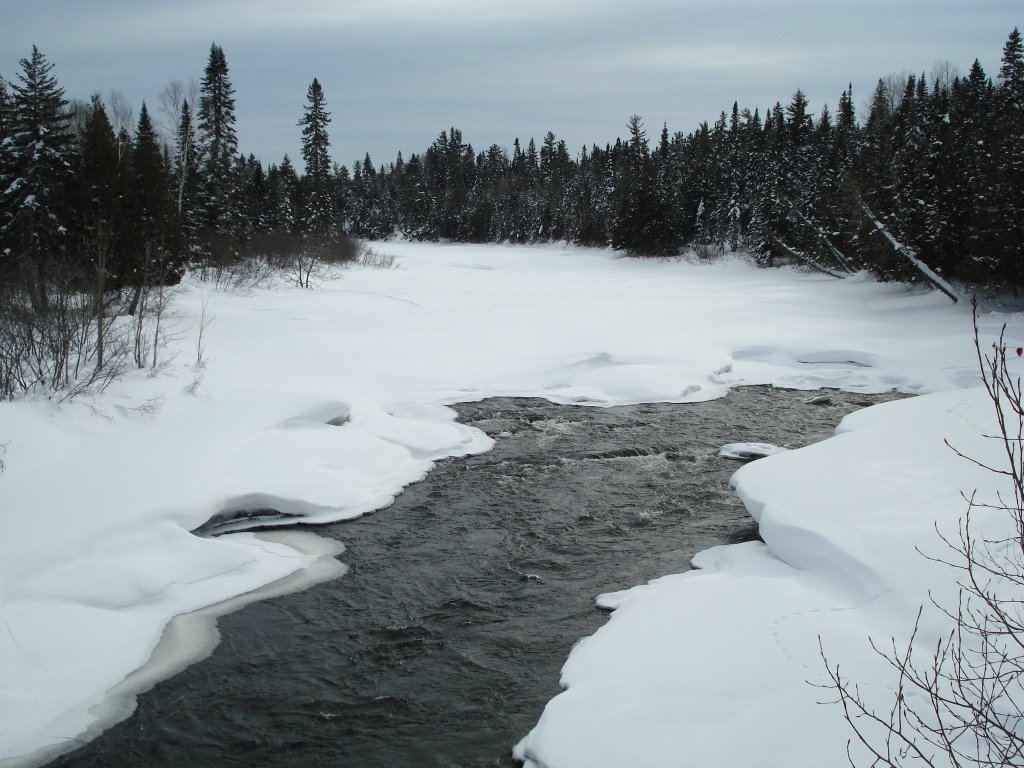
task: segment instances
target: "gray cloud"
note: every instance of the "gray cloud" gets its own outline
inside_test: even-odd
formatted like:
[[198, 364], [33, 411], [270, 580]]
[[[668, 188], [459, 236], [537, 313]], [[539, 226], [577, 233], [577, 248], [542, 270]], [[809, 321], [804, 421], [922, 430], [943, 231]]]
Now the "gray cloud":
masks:
[[34, 42], [56, 64], [56, 74], [70, 96], [85, 98], [95, 91], [121, 90], [136, 107], [144, 98], [153, 107], [167, 82], [201, 77], [211, 41], [224, 46], [236, 91], [241, 148], [268, 162], [299, 153], [299, 118], [312, 77], [322, 82], [334, 118], [331, 128], [333, 157], [346, 165], [370, 152], [377, 164], [424, 149], [442, 129], [457, 125], [478, 150], [553, 131], [574, 149], [621, 135], [629, 114], [643, 115], [653, 136], [665, 121], [671, 130], [690, 131], [736, 102], [762, 111], [802, 87], [817, 111], [825, 102], [832, 106], [850, 81], [858, 104], [865, 102], [877, 78], [898, 71], [929, 71], [936, 61], [947, 59], [965, 71], [976, 56], [993, 76], [1007, 33], [1021, 22], [1020, 0], [839, 0], [725, 1], [685, 0], [545, 0], [273, 0], [102, 0], [38, 0], [10, 15], [0, 33], [0, 72], [11, 78]]

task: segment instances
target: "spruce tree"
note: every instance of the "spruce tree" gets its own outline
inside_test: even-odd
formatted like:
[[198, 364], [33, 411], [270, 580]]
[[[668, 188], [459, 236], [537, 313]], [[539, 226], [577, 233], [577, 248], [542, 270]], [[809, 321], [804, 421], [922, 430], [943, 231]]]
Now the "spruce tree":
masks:
[[78, 204], [74, 206], [85, 221], [95, 220], [97, 216], [106, 220], [111, 220], [121, 203], [118, 186], [118, 176], [120, 165], [115, 134], [100, 96], [96, 94], [92, 97], [79, 141], [75, 188], [78, 193]]
[[992, 254], [997, 248], [1001, 237], [995, 198], [994, 145], [994, 132], [991, 125], [996, 103], [994, 86], [976, 59], [966, 79], [956, 81], [951, 91], [949, 115], [954, 153], [959, 162], [960, 170], [957, 194], [966, 205], [963, 232], [960, 241], [960, 275], [971, 281], [990, 280], [995, 270]]
[[0, 155], [4, 152], [3, 147], [4, 141], [11, 134], [13, 119], [13, 105], [6, 81], [1, 75], [0, 77]]
[[658, 217], [654, 163], [651, 157], [646, 131], [640, 115], [633, 115], [628, 120], [629, 141], [622, 149], [621, 155], [616, 165], [616, 185], [613, 218], [609, 233], [612, 246], [634, 253], [655, 253], [660, 251], [654, 225]]
[[307, 91], [307, 104], [299, 124], [302, 128], [302, 155], [305, 165], [305, 175], [303, 179], [304, 195], [302, 218], [303, 227], [307, 232], [322, 236], [334, 231], [336, 227], [331, 182], [331, 165], [327, 127], [331, 118], [330, 113], [326, 110], [323, 89], [315, 77]]
[[234, 207], [238, 196], [238, 182], [234, 160], [237, 150], [234, 89], [230, 81], [226, 59], [222, 48], [213, 43], [200, 88], [200, 99], [198, 115], [199, 161], [204, 198], [199, 202], [203, 209], [202, 224], [209, 233], [222, 236], [236, 233], [240, 225], [238, 214]]
[[996, 205], [995, 217], [1000, 234], [996, 268], [998, 279], [1016, 288], [1024, 286], [1024, 181], [1024, 77], [1024, 45], [1019, 29], [1014, 28], [1005, 43], [999, 77], [999, 113], [995, 138], [998, 155], [995, 171]]
[[154, 244], [161, 239], [168, 212], [168, 180], [160, 143], [157, 137], [145, 102], [143, 102], [139, 115], [132, 160], [134, 185], [133, 193], [136, 223], [139, 238], [143, 242]]
[[299, 179], [289, 156], [285, 154], [278, 169], [279, 182], [281, 191], [277, 201], [278, 206], [275, 215], [276, 231], [284, 233], [293, 233], [299, 230], [300, 210]]
[[1004, 46], [999, 76], [1001, 87], [1001, 98], [1004, 103], [1008, 103], [1015, 109], [1024, 111], [1024, 43], [1019, 29], [1015, 27], [1009, 36]]
[[269, 232], [272, 208], [267, 174], [264, 170], [262, 164], [251, 154], [248, 162], [251, 168], [247, 186], [246, 195], [248, 206], [246, 213], [253, 232]]
[[199, 223], [197, 219], [199, 172], [197, 153], [197, 133], [188, 99], [182, 99], [179, 121], [175, 131], [172, 164], [175, 209], [184, 229], [188, 241], [192, 241]]
[[783, 162], [785, 170], [783, 187], [786, 207], [795, 206], [799, 214], [791, 211], [788, 217], [785, 238], [792, 245], [804, 251], [813, 248], [815, 238], [802, 223], [801, 215], [812, 222], [816, 218], [815, 205], [815, 195], [820, 155], [817, 150], [813, 120], [808, 109], [809, 103], [803, 91], [798, 89], [785, 109], [787, 128], [783, 145]]
[[20, 61], [19, 83], [13, 85], [13, 116], [11, 132], [5, 142], [5, 178], [0, 193], [0, 272], [19, 271], [26, 280], [34, 308], [39, 312], [46, 308], [46, 273], [48, 263], [56, 261], [67, 231], [66, 190], [71, 174], [71, 143], [64, 92], [52, 74], [53, 66], [34, 45], [30, 57]]
[[162, 279], [166, 270], [173, 266], [168, 262], [166, 249], [167, 225], [171, 213], [170, 186], [164, 155], [154, 129], [147, 106], [144, 101], [140, 111], [131, 154], [131, 168], [130, 197], [132, 224], [128, 250], [118, 276], [121, 283], [134, 287], [129, 313], [134, 314], [143, 298], [147, 287]]
[[101, 296], [125, 245], [125, 236], [131, 229], [125, 213], [124, 202], [131, 197], [125, 194], [123, 167], [114, 131], [100, 96], [95, 94], [91, 100], [78, 141], [77, 163], [71, 203], [75, 216], [75, 231], [80, 259], [96, 277], [97, 291]]

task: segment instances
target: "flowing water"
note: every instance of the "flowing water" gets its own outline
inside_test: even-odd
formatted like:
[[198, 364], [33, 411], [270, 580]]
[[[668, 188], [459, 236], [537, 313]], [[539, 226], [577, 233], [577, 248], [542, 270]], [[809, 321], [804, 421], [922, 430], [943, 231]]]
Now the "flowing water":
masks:
[[686, 569], [693, 554], [712, 545], [756, 538], [756, 527], [727, 485], [738, 463], [716, 457], [722, 443], [748, 441], [796, 447], [827, 437], [844, 414], [887, 397], [830, 392], [830, 403], [805, 403], [814, 393], [748, 386], [715, 401], [688, 405], [650, 404], [603, 409], [553, 405], [543, 400], [503, 398], [456, 406], [460, 418], [497, 438], [495, 448], [487, 454], [441, 462], [423, 481], [406, 489], [388, 510], [316, 530], [345, 542], [349, 574], [305, 591], [253, 604], [219, 621], [223, 640], [211, 656], [140, 696], [135, 714], [82, 748], [50, 764], [59, 768], [112, 767], [338, 766], [355, 767], [511, 766], [510, 748], [533, 726], [547, 701], [558, 693], [559, 670], [575, 641], [596, 631], [608, 617], [594, 606], [595, 596]]

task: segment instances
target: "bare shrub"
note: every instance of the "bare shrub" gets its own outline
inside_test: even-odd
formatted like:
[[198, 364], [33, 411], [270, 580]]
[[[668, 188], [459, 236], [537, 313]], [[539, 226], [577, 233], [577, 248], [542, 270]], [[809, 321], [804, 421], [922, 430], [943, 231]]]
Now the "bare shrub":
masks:
[[33, 308], [29, 291], [17, 285], [7, 285], [0, 292], [0, 397], [9, 398], [15, 395], [40, 392], [57, 395], [63, 400], [87, 390], [102, 390], [123, 372], [129, 353], [129, 340], [124, 323], [101, 321], [103, 309], [98, 312], [95, 296], [79, 289], [79, 283], [69, 279], [51, 280], [47, 283], [45, 310]]
[[132, 358], [137, 368], [147, 368], [154, 373], [165, 368], [171, 361], [162, 357], [163, 353], [180, 334], [174, 322], [175, 318], [172, 308], [175, 288], [161, 283], [153, 287], [144, 286], [134, 314], [131, 318]]
[[249, 254], [268, 265], [298, 287], [307, 288], [313, 287], [317, 281], [327, 276], [334, 267], [355, 261], [359, 257], [360, 247], [358, 242], [346, 237], [331, 235], [318, 235], [277, 232], [268, 232], [254, 236], [246, 247]]
[[[932, 559], [950, 567], [958, 576], [959, 595], [955, 606], [933, 602], [933, 608], [952, 620], [952, 629], [926, 653], [915, 646], [924, 609], [918, 611], [911, 640], [904, 648], [891, 640], [884, 648], [872, 640], [872, 646], [897, 678], [893, 698], [886, 707], [878, 708], [822, 654], [831, 684], [855, 738], [871, 753], [869, 766], [1024, 766], [1024, 441], [1024, 406], [1020, 377], [1012, 374], [1009, 361], [1021, 357], [1024, 350], [1005, 346], [1005, 327], [989, 353], [982, 351], [975, 312], [975, 345], [984, 387], [994, 407], [998, 431], [992, 437], [1002, 443], [1006, 461], [1002, 466], [989, 466], [952, 448], [961, 457], [1010, 482], [1012, 498], [999, 497], [995, 503], [982, 503], [975, 494], [965, 495], [966, 509], [955, 540], [940, 534], [948, 549], [948, 556]], [[994, 536], [978, 529], [975, 515], [980, 509], [994, 510], [1008, 518], [1009, 534]]]
[[193, 368], [194, 374], [193, 380], [186, 390], [191, 394], [195, 394], [205, 378], [205, 372], [207, 361], [205, 344], [207, 330], [214, 319], [208, 315], [208, 297], [204, 295], [202, 299], [200, 316], [197, 325], [197, 332], [195, 346], [195, 360]]
[[368, 246], [364, 245], [358, 258], [358, 263], [363, 266], [379, 269], [392, 269], [397, 268], [397, 262], [396, 257], [392, 254], [380, 252]]
[[266, 259], [264, 253], [258, 246], [258, 237], [241, 244], [237, 239], [226, 235], [206, 232], [198, 236], [197, 252], [205, 254], [194, 269], [195, 274], [204, 282], [212, 285], [218, 290], [229, 292], [248, 292], [269, 283], [275, 273], [275, 266]]
[[711, 262], [719, 260], [723, 257], [725, 250], [724, 244], [720, 243], [703, 242], [693, 244], [692, 249], [699, 261], [706, 262]]

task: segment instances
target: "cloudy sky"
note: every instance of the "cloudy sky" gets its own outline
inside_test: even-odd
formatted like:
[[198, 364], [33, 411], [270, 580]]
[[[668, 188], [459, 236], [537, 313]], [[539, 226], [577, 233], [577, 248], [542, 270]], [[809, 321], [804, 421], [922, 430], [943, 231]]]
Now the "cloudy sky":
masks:
[[1024, 0], [450, 0], [34, 0], [4, 14], [0, 30], [0, 73], [12, 80], [35, 43], [47, 57], [70, 98], [119, 90], [136, 109], [144, 99], [157, 114], [160, 93], [170, 81], [200, 79], [212, 41], [224, 48], [236, 94], [240, 149], [270, 163], [299, 155], [299, 119], [313, 76], [321, 81], [333, 119], [330, 129], [333, 159], [349, 165], [368, 151], [378, 165], [426, 148], [443, 128], [457, 125], [478, 151], [494, 143], [507, 147], [553, 130], [572, 150], [624, 134], [628, 115], [641, 114], [654, 137], [666, 121], [671, 131], [691, 131], [734, 103], [763, 110], [802, 87], [817, 112], [826, 101], [832, 108], [850, 81], [857, 106], [863, 105], [877, 79], [890, 73], [931, 71], [936, 62], [948, 61], [965, 72], [976, 57], [994, 78], [1006, 37], [1015, 26], [1024, 27]]

